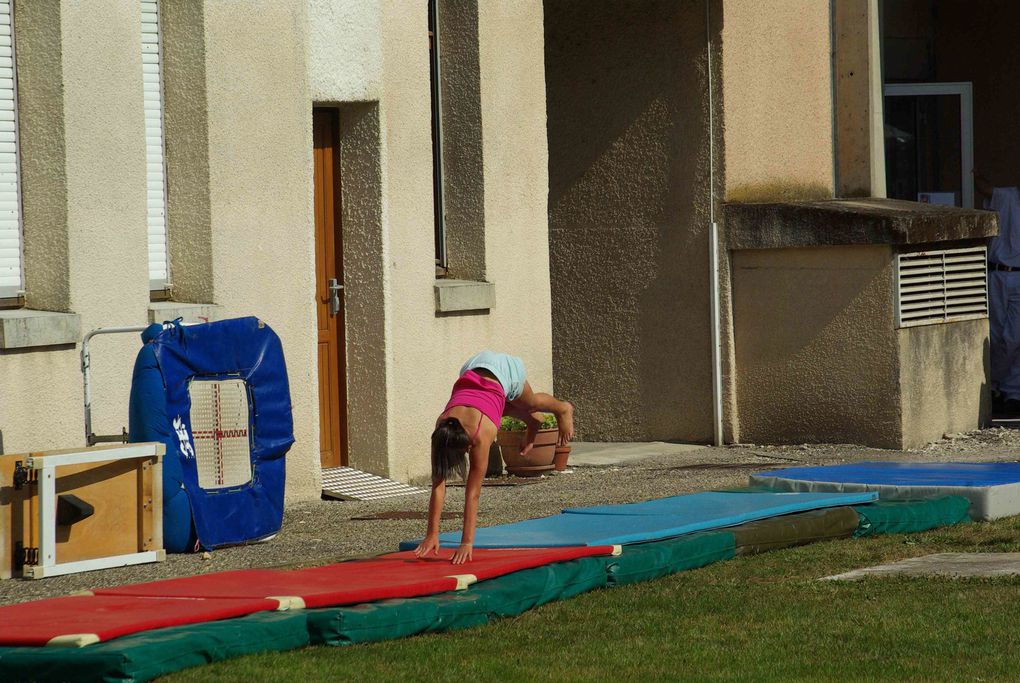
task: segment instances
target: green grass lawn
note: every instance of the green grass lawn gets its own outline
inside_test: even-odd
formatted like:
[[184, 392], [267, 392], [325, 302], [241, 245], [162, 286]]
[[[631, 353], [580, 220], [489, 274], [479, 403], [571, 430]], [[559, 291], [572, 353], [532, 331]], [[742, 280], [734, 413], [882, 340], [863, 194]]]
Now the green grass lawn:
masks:
[[1020, 578], [976, 580], [877, 578], [852, 583], [815, 581], [819, 577], [877, 563], [937, 552], [1020, 551], [1020, 520], [1012, 519], [914, 534], [830, 542], [737, 559], [637, 585], [595, 591], [478, 628], [350, 647], [316, 647], [279, 654], [257, 655], [184, 671], [164, 681], [377, 680], [733, 680], [890, 680], [1017, 681], [1020, 674]]

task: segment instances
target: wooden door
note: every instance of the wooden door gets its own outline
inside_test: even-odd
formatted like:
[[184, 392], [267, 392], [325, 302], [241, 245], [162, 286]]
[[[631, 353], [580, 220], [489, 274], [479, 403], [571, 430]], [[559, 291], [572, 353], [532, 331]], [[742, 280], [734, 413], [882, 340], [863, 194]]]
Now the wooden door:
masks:
[[320, 410], [320, 460], [323, 468], [347, 465], [345, 340], [341, 215], [340, 211], [339, 136], [339, 120], [337, 110], [315, 109], [313, 115], [315, 234], [316, 252], [316, 299], [318, 334], [318, 367]]

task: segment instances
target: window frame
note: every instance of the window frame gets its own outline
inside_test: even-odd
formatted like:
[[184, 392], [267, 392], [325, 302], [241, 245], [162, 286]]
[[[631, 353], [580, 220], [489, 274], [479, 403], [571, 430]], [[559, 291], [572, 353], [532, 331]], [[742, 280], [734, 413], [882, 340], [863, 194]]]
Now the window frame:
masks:
[[[910, 96], [958, 96], [960, 100], [960, 118], [961, 130], [960, 134], [961, 156], [961, 207], [974, 209], [974, 186], [972, 174], [973, 162], [973, 87], [971, 82], [924, 82], [922, 83], [886, 83], [883, 87], [883, 97]], [[883, 166], [883, 175], [886, 172]]]

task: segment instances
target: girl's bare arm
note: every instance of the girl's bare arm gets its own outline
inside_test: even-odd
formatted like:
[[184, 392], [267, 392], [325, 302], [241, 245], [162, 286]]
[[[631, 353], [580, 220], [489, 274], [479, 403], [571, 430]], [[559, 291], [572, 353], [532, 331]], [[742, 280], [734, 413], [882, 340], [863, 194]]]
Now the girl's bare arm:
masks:
[[472, 556], [473, 540], [477, 524], [477, 516], [481, 487], [488, 465], [488, 454], [493, 438], [480, 438], [478, 443], [472, 447], [469, 453], [470, 465], [465, 490], [464, 522], [461, 543], [452, 560], [454, 564], [461, 564], [471, 560]]
[[442, 510], [444, 505], [446, 485], [445, 480], [433, 480], [429, 505], [427, 534], [415, 551], [416, 557], [422, 557], [428, 554], [438, 554], [439, 544], [439, 534]]

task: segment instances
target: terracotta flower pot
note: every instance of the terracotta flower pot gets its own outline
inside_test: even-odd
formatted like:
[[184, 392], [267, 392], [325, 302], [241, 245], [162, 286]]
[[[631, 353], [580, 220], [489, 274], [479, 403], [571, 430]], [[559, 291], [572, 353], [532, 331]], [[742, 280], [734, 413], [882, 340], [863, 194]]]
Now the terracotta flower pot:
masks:
[[539, 476], [554, 469], [553, 463], [548, 465], [531, 466], [521, 467], [513, 467], [507, 466], [507, 472], [512, 475], [520, 477], [534, 477]]
[[497, 443], [499, 447], [501, 456], [509, 472], [514, 468], [529, 468], [543, 466], [553, 466], [558, 430], [554, 428], [539, 430], [532, 448], [526, 456], [521, 456], [521, 450], [526, 434], [521, 432], [500, 431], [497, 436]]
[[571, 450], [571, 446], [567, 445], [568, 446], [556, 446], [555, 449], [554, 462], [555, 470], [562, 471], [566, 469], [567, 463]]

